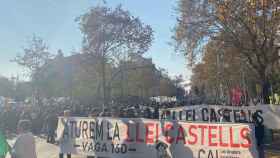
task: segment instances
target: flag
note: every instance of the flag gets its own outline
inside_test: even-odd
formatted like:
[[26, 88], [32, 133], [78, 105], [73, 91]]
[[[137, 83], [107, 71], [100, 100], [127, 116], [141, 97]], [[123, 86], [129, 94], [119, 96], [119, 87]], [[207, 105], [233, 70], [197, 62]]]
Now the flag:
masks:
[[5, 157], [9, 150], [9, 144], [8, 144], [4, 135], [1, 131], [0, 133], [0, 157]]

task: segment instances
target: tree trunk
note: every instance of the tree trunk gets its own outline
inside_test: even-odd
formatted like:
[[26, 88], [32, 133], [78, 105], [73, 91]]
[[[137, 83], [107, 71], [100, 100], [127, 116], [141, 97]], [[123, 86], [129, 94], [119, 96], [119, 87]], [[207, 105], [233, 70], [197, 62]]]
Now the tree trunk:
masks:
[[123, 72], [124, 74], [123, 70], [123, 66], [121, 64], [121, 102], [125, 101], [124, 100], [124, 89], [123, 84], [124, 76]]
[[106, 60], [104, 56], [102, 58], [102, 81], [103, 95], [103, 106], [106, 107], [107, 105], [107, 94], [106, 90], [107, 92], [106, 83], [107, 85], [106, 80], [106, 73], [105, 75], [106, 71], [105, 69], [106, 67]]
[[266, 68], [263, 68], [260, 74], [262, 86], [262, 95], [263, 103], [266, 104], [270, 104], [269, 95], [270, 97], [270, 88], [271, 86], [269, 81], [269, 77], [266, 73]]
[[266, 104], [270, 104], [270, 98], [269, 100], [270, 92], [270, 84], [268, 80], [264, 80], [262, 83], [262, 91], [263, 103]]

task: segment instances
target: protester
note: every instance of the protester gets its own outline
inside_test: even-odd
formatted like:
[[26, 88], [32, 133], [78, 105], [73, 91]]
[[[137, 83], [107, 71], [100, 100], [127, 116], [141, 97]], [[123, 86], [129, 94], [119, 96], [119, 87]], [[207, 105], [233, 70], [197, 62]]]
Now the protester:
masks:
[[[56, 120], [58, 115], [63, 115], [63, 111], [66, 109], [71, 109], [71, 111], [74, 111], [74, 115], [78, 117], [84, 117], [88, 116], [95, 117], [100, 116], [104, 117], [108, 117], [117, 116], [125, 118], [135, 118], [137, 117], [159, 119], [159, 108], [170, 108], [175, 107], [180, 103], [173, 102], [169, 102], [157, 103], [153, 102], [145, 103], [134, 102], [126, 103], [120, 103], [116, 102], [111, 106], [117, 109], [105, 108], [103, 111], [101, 106], [92, 105], [82, 106], [78, 106], [78, 104], [71, 105], [71, 106], [64, 101], [54, 101], [50, 98], [48, 101], [44, 101], [42, 105], [38, 106], [32, 106], [28, 103], [15, 105], [9, 105], [0, 107], [0, 120], [10, 120], [8, 121], [0, 121], [0, 128], [4, 134], [9, 135], [9, 137], [13, 136], [16, 132], [17, 125], [19, 120], [31, 120], [32, 132], [35, 135], [40, 135], [45, 134], [49, 137], [49, 141], [51, 140], [54, 133], [53, 129], [48, 127], [54, 127], [50, 120], [50, 114], [56, 114]], [[112, 114], [117, 110], [118, 111], [116, 114]]]
[[18, 118], [16, 114], [15, 110], [13, 110], [11, 106], [5, 106], [2, 112], [1, 113], [1, 120], [10, 120], [8, 121], [1, 121], [2, 127], [1, 127], [4, 133], [5, 134], [9, 134], [13, 132], [17, 132], [15, 131], [17, 124]]
[[31, 117], [32, 121], [31, 119], [32, 127], [32, 133], [36, 135], [39, 135], [41, 131], [42, 127], [43, 120], [42, 115], [39, 109], [36, 108], [36, 110], [31, 111]]
[[8, 152], [10, 148], [9, 144], [8, 144], [4, 135], [0, 130], [0, 158], [5, 158], [7, 153], [8, 153]]
[[31, 122], [28, 120], [20, 120], [18, 124], [18, 133], [19, 135], [13, 147], [12, 156], [12, 157], [17, 158], [35, 158], [37, 157], [36, 152], [35, 139], [32, 133], [30, 132], [31, 128]]
[[57, 121], [58, 123], [57, 117], [54, 111], [52, 109], [52, 112], [51, 110], [47, 116], [46, 120], [47, 136], [47, 143], [51, 143], [54, 144], [55, 142], [55, 131], [57, 127]]
[[219, 123], [224, 123], [225, 121], [225, 119], [223, 115], [221, 115], [219, 119]]
[[171, 158], [171, 154], [168, 148], [168, 145], [165, 143], [161, 141], [160, 141], [156, 144], [157, 158]]
[[98, 117], [99, 113], [98, 109], [92, 109], [89, 115], [89, 117]]
[[31, 113], [30, 114], [30, 109], [26, 107], [25, 107], [23, 111], [20, 116], [20, 119], [23, 120], [30, 120], [31, 122], [32, 118]]
[[71, 154], [72, 148], [73, 147], [70, 141], [72, 140], [68, 139], [70, 138], [64, 137], [68, 131], [68, 120], [71, 114], [70, 110], [65, 110], [64, 113], [63, 118], [61, 118], [62, 124], [64, 125], [64, 129], [62, 133], [58, 133], [59, 149], [60, 149], [59, 154], [59, 158], [63, 158], [64, 156], [63, 152], [64, 153], [67, 153], [67, 158], [71, 158]]
[[255, 127], [255, 135], [257, 143], [257, 147], [259, 155], [259, 158], [263, 158], [265, 157], [264, 154], [264, 126], [261, 121], [258, 120], [256, 113], [253, 116], [253, 120]]
[[144, 117], [147, 118], [152, 118], [152, 113], [149, 107], [147, 107], [144, 111]]
[[159, 107], [157, 105], [154, 110], [153, 117], [155, 119], [159, 119]]
[[240, 114], [239, 123], [248, 123], [248, 121], [246, 119], [246, 113], [243, 111], [241, 111]]
[[222, 114], [219, 119], [219, 122], [222, 123], [226, 122], [226, 117], [225, 119], [226, 111], [227, 110], [222, 110]]

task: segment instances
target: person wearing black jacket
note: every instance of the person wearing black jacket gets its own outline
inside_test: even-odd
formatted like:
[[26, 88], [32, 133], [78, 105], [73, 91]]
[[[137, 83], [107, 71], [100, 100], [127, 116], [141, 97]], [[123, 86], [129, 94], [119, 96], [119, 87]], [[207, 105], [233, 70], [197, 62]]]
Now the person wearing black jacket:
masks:
[[57, 128], [58, 117], [57, 116], [54, 110], [53, 110], [51, 111], [50, 111], [46, 118], [45, 123], [46, 121], [47, 133], [47, 143], [51, 143], [54, 144], [55, 142], [55, 132]]
[[253, 115], [253, 120], [255, 127], [255, 136], [257, 143], [257, 147], [259, 155], [259, 158], [263, 158], [265, 157], [264, 152], [264, 126], [262, 122], [258, 120], [258, 118], [256, 114]]

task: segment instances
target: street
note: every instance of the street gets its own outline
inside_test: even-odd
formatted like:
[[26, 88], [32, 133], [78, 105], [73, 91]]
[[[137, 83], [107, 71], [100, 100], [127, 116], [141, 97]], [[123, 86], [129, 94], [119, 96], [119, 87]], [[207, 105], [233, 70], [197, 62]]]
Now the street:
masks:
[[[53, 144], [46, 143], [45, 139], [38, 137], [36, 137], [36, 146], [37, 154], [38, 158], [58, 158], [58, 155], [59, 149], [57, 145], [53, 145]], [[280, 154], [278, 150], [268, 149], [266, 151], [266, 157], [269, 158], [280, 158]], [[79, 156], [75, 155], [71, 157], [74, 158], [84, 158], [84, 156]], [[13, 144], [15, 140], [8, 140], [9, 144]], [[10, 157], [9, 153], [6, 158], [10, 158]]]
[[[46, 142], [43, 138], [37, 137], [36, 138], [36, 149], [38, 158], [57, 158], [58, 156], [59, 149], [58, 146], [52, 144], [46, 143]], [[8, 140], [9, 144], [13, 144], [15, 140]], [[78, 156], [72, 156], [72, 158], [82, 158], [84, 157]], [[10, 158], [10, 156], [8, 153], [7, 158]]]

